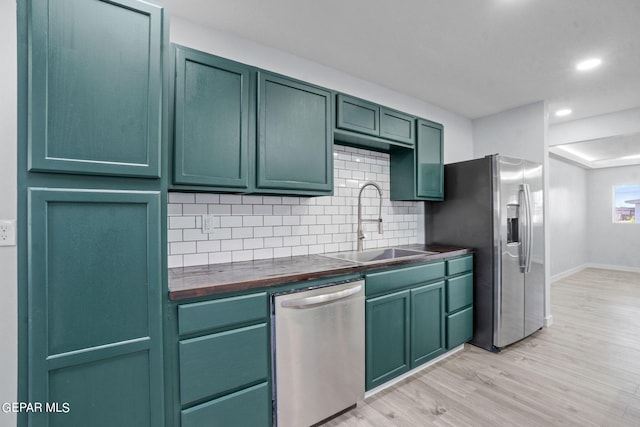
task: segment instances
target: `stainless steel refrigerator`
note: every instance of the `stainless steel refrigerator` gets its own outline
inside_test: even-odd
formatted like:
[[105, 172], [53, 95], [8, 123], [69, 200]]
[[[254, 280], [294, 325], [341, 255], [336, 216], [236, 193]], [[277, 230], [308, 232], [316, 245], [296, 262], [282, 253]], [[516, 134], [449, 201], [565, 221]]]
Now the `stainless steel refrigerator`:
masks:
[[483, 158], [445, 165], [445, 201], [427, 203], [425, 219], [426, 243], [473, 247], [477, 250], [474, 259], [474, 335], [471, 343], [491, 351], [498, 351], [503, 347], [525, 338], [543, 326], [544, 312], [544, 279], [543, 186], [542, 167], [539, 163], [496, 155]]

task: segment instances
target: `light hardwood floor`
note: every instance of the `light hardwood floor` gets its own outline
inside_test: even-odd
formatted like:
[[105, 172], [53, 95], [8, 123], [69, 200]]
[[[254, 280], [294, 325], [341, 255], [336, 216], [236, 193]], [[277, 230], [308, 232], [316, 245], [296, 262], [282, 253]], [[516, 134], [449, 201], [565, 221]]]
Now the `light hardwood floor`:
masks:
[[325, 426], [550, 426], [640, 426], [640, 274], [596, 269], [587, 269], [552, 284], [552, 312], [554, 324], [496, 354], [468, 345], [460, 352], [361, 402], [358, 407], [328, 422]]

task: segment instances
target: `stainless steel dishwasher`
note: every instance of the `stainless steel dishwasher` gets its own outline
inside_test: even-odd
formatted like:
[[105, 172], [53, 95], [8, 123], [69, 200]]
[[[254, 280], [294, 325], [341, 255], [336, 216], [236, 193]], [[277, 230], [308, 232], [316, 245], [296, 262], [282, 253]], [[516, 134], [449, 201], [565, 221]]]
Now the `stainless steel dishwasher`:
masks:
[[274, 373], [275, 419], [277, 427], [301, 427], [315, 424], [354, 405], [364, 397], [365, 376], [364, 281], [359, 280], [291, 293], [274, 295], [272, 300], [273, 326]]

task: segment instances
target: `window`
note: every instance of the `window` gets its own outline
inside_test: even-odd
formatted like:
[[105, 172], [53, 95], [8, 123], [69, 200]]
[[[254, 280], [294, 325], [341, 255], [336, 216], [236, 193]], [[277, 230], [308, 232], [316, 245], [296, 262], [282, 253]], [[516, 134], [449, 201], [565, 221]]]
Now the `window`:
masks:
[[615, 185], [613, 188], [614, 201], [613, 220], [614, 223], [636, 223], [636, 212], [640, 210], [640, 184], [632, 184], [630, 185]]

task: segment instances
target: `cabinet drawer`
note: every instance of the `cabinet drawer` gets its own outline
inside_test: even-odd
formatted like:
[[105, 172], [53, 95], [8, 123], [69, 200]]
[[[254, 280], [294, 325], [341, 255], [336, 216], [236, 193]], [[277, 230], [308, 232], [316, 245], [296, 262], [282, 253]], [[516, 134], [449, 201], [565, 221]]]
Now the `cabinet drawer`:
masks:
[[414, 140], [415, 120], [412, 116], [382, 107], [380, 107], [380, 136], [389, 139], [409, 145], [414, 146]]
[[470, 340], [473, 336], [473, 307], [470, 307], [447, 317], [447, 348], [450, 349]]
[[339, 94], [337, 96], [337, 127], [343, 129], [371, 135], [378, 136], [380, 132], [379, 123], [380, 118], [378, 105]]
[[182, 335], [200, 332], [208, 330], [212, 330], [260, 321], [266, 319], [268, 315], [268, 310], [267, 297], [266, 293], [260, 293], [248, 295], [180, 305], [178, 309], [179, 335]]
[[473, 255], [468, 255], [470, 256], [466, 256], [450, 260], [447, 260], [447, 275], [449, 276], [473, 270]]
[[447, 304], [447, 312], [452, 312], [469, 305], [473, 304], [473, 273], [469, 273], [464, 275], [453, 278], [447, 280], [446, 292]]
[[187, 409], [181, 412], [181, 427], [250, 426], [270, 426], [269, 402], [270, 403], [268, 382], [257, 385]]
[[366, 292], [367, 296], [378, 294], [404, 288], [413, 285], [435, 280], [444, 277], [444, 262], [437, 262], [435, 263], [418, 265], [418, 266], [400, 268], [396, 270], [392, 270], [378, 273], [365, 274]]
[[211, 396], [219, 395], [229, 390], [237, 389], [248, 384], [255, 383], [268, 378], [268, 331], [267, 324], [261, 324], [219, 333], [182, 341], [179, 343], [180, 363], [180, 400], [183, 405]]

